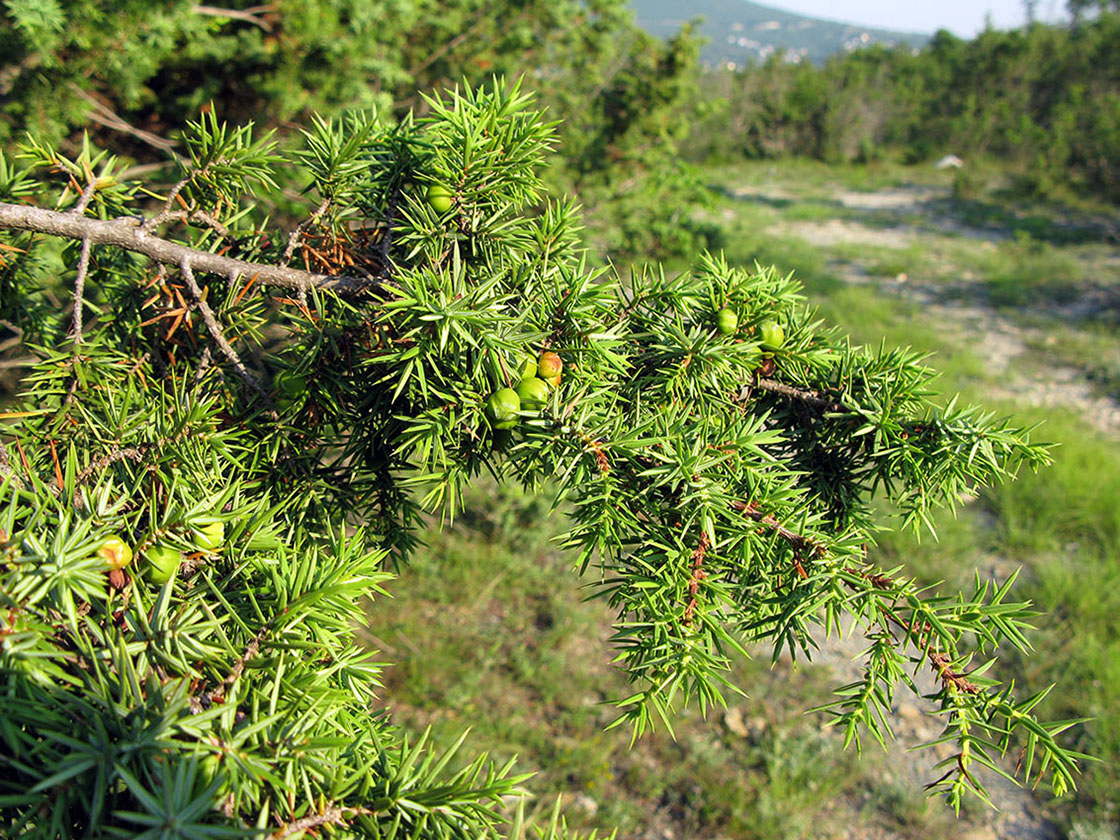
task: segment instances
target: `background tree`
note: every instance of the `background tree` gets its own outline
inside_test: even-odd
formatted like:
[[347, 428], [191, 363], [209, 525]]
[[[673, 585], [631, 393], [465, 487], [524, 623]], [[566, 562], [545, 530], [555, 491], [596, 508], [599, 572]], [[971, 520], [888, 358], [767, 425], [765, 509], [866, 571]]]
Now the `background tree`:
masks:
[[346, 108], [377, 107], [387, 115], [425, 107], [415, 92], [462, 80], [481, 81], [496, 73], [514, 76], [524, 73], [559, 84], [546, 104], [564, 111], [598, 85], [618, 43], [636, 35], [626, 3], [616, 0], [540, 0], [499, 2], [408, 0], [251, 3], [235, 0], [225, 8], [175, 0], [154, 4], [86, 0], [62, 5], [52, 0], [9, 0], [0, 23], [0, 89], [5, 95], [0, 114], [0, 140], [20, 141], [27, 130], [46, 143], [77, 142], [88, 127], [102, 146], [142, 161], [165, 160], [177, 129], [211, 102], [228, 121], [273, 127], [317, 113], [334, 114]]
[[[185, 131], [181, 179], [159, 194], [120, 174], [120, 161], [88, 145], [72, 158], [36, 141], [0, 169], [0, 313], [37, 358], [0, 441], [0, 693], [0, 823], [8, 837], [67, 837], [88, 833], [199, 837], [242, 831], [281, 839], [328, 825], [345, 837], [474, 837], [500, 834], [504, 801], [525, 779], [480, 758], [464, 764], [402, 739], [379, 709], [376, 665], [349, 640], [360, 597], [380, 595], [393, 567], [408, 560], [422, 510], [455, 516], [462, 489], [484, 471], [533, 486], [552, 478], [570, 509], [569, 545], [580, 569], [618, 611], [614, 651], [635, 692], [617, 700], [618, 720], [638, 735], [670, 722], [679, 705], [722, 703], [731, 657], [754, 641], [810, 656], [817, 623], [834, 633], [846, 617], [869, 639], [862, 679], [840, 689], [830, 714], [849, 742], [890, 737], [889, 702], [917, 667], [933, 669], [945, 740], [957, 746], [933, 785], [957, 808], [968, 793], [985, 796], [978, 772], [1021, 746], [1020, 776], [1063, 792], [1073, 785], [1079, 757], [1056, 740], [1073, 722], [1040, 722], [1031, 712], [1046, 691], [1020, 700], [994, 673], [998, 647], [1025, 650], [1029, 606], [1007, 600], [1012, 581], [942, 597], [866, 559], [876, 528], [872, 499], [888, 499], [913, 527], [964, 490], [1049, 459], [1022, 429], [969, 408], [931, 403], [931, 372], [910, 352], [856, 347], [816, 321], [793, 280], [765, 267], [748, 272], [707, 253], [678, 278], [651, 267], [627, 279], [587, 266], [573, 204], [543, 195], [538, 168], [555, 140], [551, 126], [519, 91], [499, 83], [424, 99], [425, 114], [383, 123], [368, 112], [312, 121], [294, 151], [206, 114]], [[271, 189], [279, 167], [300, 168], [313, 185], [302, 222], [284, 234], [271, 230], [253, 195]]]
[[911, 163], [955, 153], [970, 161], [994, 159], [1013, 174], [1020, 192], [1041, 196], [1065, 192], [1091, 195], [1114, 203], [1120, 196], [1115, 162], [1120, 133], [1116, 132], [1114, 103], [1120, 94], [1120, 78], [1111, 57], [1120, 34], [1120, 15], [1105, 8], [1076, 27], [1036, 25], [1006, 32], [989, 28], [968, 41], [942, 30], [916, 56], [907, 48], [874, 47], [836, 56], [821, 66], [787, 62], [782, 55], [733, 73], [721, 73], [702, 88], [717, 102], [697, 121], [691, 144], [697, 156], [810, 157], [830, 162], [851, 162], [894, 156]]
[[[0, 18], [0, 139], [11, 151], [27, 132], [75, 156], [87, 129], [97, 144], [143, 166], [166, 166], [181, 150], [175, 132], [201, 109], [212, 106], [235, 126], [250, 122], [285, 133], [314, 113], [335, 117], [347, 109], [377, 107], [385, 119], [425, 112], [427, 105], [416, 92], [463, 81], [479, 85], [494, 75], [524, 76], [552, 118], [561, 121], [560, 166], [553, 170], [554, 188], [577, 192], [596, 217], [623, 220], [625, 225], [598, 229], [598, 249], [615, 257], [685, 255], [716, 242], [712, 228], [673, 208], [706, 196], [698, 176], [681, 165], [676, 146], [689, 130], [685, 114], [694, 100], [697, 46], [688, 29], [666, 44], [638, 30], [626, 0], [510, 0], [502, 2], [408, 0], [305, 3], [285, 0], [264, 5], [237, 0], [222, 8], [181, 0], [152, 4], [90, 0], [62, 5], [52, 0], [8, 0], [8, 15]], [[277, 173], [282, 190], [270, 197], [280, 215], [299, 210], [289, 206], [293, 172]]]

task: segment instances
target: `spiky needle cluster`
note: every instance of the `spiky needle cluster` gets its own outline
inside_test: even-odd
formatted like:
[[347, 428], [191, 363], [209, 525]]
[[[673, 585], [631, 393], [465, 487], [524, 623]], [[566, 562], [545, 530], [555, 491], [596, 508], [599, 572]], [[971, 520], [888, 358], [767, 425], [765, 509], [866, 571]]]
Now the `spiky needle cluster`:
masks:
[[[463, 488], [483, 472], [558, 487], [572, 522], [564, 543], [619, 616], [613, 646], [636, 691], [617, 705], [636, 738], [683, 703], [718, 704], [729, 689], [729, 658], [765, 641], [775, 650], [811, 654], [814, 626], [834, 631], [847, 619], [868, 638], [864, 674], [827, 709], [849, 739], [887, 737], [892, 696], [920, 666], [933, 668], [946, 739], [958, 746], [937, 786], [957, 805], [968, 790], [983, 795], [977, 764], [1002, 772], [999, 757], [1022, 744], [1021, 776], [1069, 789], [1079, 759], [1055, 740], [1067, 723], [1043, 723], [989, 671], [1001, 645], [1025, 649], [1029, 606], [1007, 601], [1010, 582], [944, 598], [868, 561], [873, 496], [889, 498], [912, 525], [961, 492], [1048, 460], [1022, 429], [969, 408], [931, 403], [931, 373], [911, 351], [854, 347], [814, 320], [792, 280], [768, 268], [740, 269], [708, 254], [678, 278], [647, 268], [626, 278], [586, 263], [575, 205], [543, 198], [537, 172], [552, 143], [551, 128], [517, 89], [496, 85], [429, 98], [427, 116], [391, 124], [366, 113], [312, 124], [294, 153], [208, 115], [187, 129], [181, 179], [162, 188], [129, 179], [116, 160], [89, 147], [73, 160], [32, 141], [20, 160], [0, 162], [0, 321], [29, 359], [19, 404], [0, 418], [0, 831], [4, 836], [291, 837], [328, 828], [343, 837], [488, 837], [503, 834], [503, 800], [524, 779], [481, 758], [452, 770], [458, 746], [440, 756], [394, 731], [377, 696], [379, 668], [350, 639], [363, 597], [380, 594], [392, 568], [408, 559], [425, 510], [455, 516]], [[563, 358], [563, 379], [501, 439], [487, 420], [486, 401], [544, 349]], [[291, 202], [272, 187], [277, 166], [304, 174], [312, 200], [285, 236], [271, 232], [265, 210]], [[131, 564], [111, 571], [102, 548], [113, 535], [135, 550]]]

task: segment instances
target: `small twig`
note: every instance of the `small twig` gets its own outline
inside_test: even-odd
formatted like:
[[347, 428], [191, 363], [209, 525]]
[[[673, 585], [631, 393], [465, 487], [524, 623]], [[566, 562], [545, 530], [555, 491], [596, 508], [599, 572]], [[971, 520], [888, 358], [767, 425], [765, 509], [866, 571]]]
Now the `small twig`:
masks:
[[139, 177], [150, 173], [159, 171], [176, 164], [175, 160], [166, 160], [144, 164], [140, 164], [126, 168], [117, 174], [117, 180], [120, 182], [139, 178]]
[[202, 381], [206, 372], [211, 365], [212, 359], [212, 351], [210, 347], [206, 346], [200, 359], [198, 368], [195, 373], [193, 384], [196, 388]]
[[[772, 516], [761, 513], [753, 503], [737, 501], [732, 503], [732, 507], [769, 528], [793, 547], [795, 568], [802, 578], [807, 577], [801, 562], [800, 552], [807, 551], [815, 558], [823, 557], [827, 550], [825, 545], [814, 539], [797, 533], [785, 527]], [[944, 654], [929, 650], [927, 655], [933, 668], [938, 674], [944, 684], [973, 695], [982, 691], [964, 675], [953, 671], [949, 668], [950, 658]], [[925, 635], [929, 630], [920, 631], [910, 622], [896, 615], [891, 610], [884, 610], [887, 618], [910, 636], [919, 647], [925, 648]], [[860, 576], [869, 582], [875, 589], [888, 590], [894, 587], [895, 583], [891, 578], [883, 574], [846, 567], [846, 572]]]
[[946, 654], [930, 652], [929, 657], [930, 663], [944, 685], [949, 686], [969, 694], [979, 694], [981, 691], [980, 687], [968, 680], [966, 675], [950, 669], [951, 660]]
[[[578, 430], [575, 433], [576, 437], [582, 442], [593, 455], [601, 475], [605, 477], [610, 473], [611, 467], [609, 459], [603, 449], [601, 441], [595, 439], [586, 433]], [[575, 407], [574, 402], [564, 414], [564, 420], [570, 412]]]
[[[330, 199], [325, 197], [310, 217], [299, 224], [291, 233], [281, 260], [281, 266], [288, 266], [306, 230], [318, 221], [330, 206]], [[301, 307], [307, 309], [307, 290], [301, 287], [296, 295]]]
[[330, 199], [324, 198], [320, 204], [310, 217], [302, 222], [290, 233], [287, 245], [281, 260], [281, 266], [287, 266], [290, 262], [298, 245], [302, 238], [305, 231], [317, 222], [330, 206]]
[[756, 377], [752, 386], [745, 386], [740, 393], [740, 400], [745, 399], [750, 387], [776, 394], [800, 401], [822, 410], [832, 412], [850, 412], [854, 410], [841, 402], [824, 396], [818, 391], [800, 389], [772, 380], [760, 377]]
[[324, 810], [318, 814], [305, 817], [281, 827], [270, 836], [271, 840], [280, 840], [322, 825], [346, 823], [349, 815], [357, 816], [370, 815], [376, 812], [362, 807], [351, 807], [347, 808], [333, 807]]
[[171, 141], [152, 133], [135, 127], [131, 125], [91, 94], [81, 88], [77, 84], [71, 83], [70, 87], [78, 96], [90, 105], [94, 109], [86, 115], [92, 121], [109, 128], [130, 135], [147, 144], [177, 157], [174, 151], [175, 144]]
[[82, 340], [84, 297], [84, 287], [89, 265], [91, 250], [91, 241], [87, 238], [83, 238], [81, 244], [81, 249], [74, 289], [73, 312], [71, 332], [72, 341], [76, 345], [80, 344]]
[[221, 17], [242, 21], [259, 27], [266, 32], [271, 32], [273, 27], [270, 22], [257, 16], [258, 14], [271, 11], [275, 8], [271, 5], [263, 5], [249, 8], [244, 10], [214, 7], [202, 5], [196, 5], [190, 10], [194, 13], [206, 16]]
[[[79, 382], [77, 375], [72, 370], [70, 384], [68, 388], [67, 394], [60, 407], [60, 411], [70, 405], [73, 400], [77, 390]], [[73, 367], [72, 361], [70, 366]]]
[[27, 367], [29, 367], [37, 363], [39, 359], [33, 356], [24, 356], [0, 361], [0, 370]]
[[14, 483], [17, 487], [22, 488], [23, 484], [10, 464], [9, 457], [6, 447], [0, 443], [0, 479], [12, 478]]
[[861, 570], [846, 566], [845, 571], [851, 574], [856, 575], [865, 579], [875, 588], [882, 590], [890, 589], [896, 584], [889, 576], [879, 573], [872, 573], [865, 570]]
[[[84, 305], [84, 287], [89, 265], [91, 250], [91, 241], [83, 237], [82, 241], [73, 297], [73, 312], [71, 332], [71, 338], [76, 346], [82, 342], [82, 328]], [[96, 191], [98, 179], [88, 172], [89, 182], [76, 203], [68, 212], [77, 216], [83, 216]]]
[[816, 539], [799, 534], [787, 528], [771, 515], [762, 513], [753, 502], [747, 502], [736, 500], [731, 503], [731, 507], [775, 532], [782, 539], [792, 546], [796, 554], [804, 552], [815, 558], [821, 558], [826, 552], [826, 546]]
[[[139, 464], [150, 452], [178, 442], [186, 438], [190, 432], [187, 427], [172, 436], [129, 447], [122, 447], [116, 442], [108, 452], [96, 457], [79, 472], [75, 479], [75, 487], [79, 487], [92, 477], [101, 473], [114, 464], [123, 460], [129, 460]], [[48, 487], [54, 492], [61, 491], [61, 484], [56, 478]], [[4, 448], [0, 447], [1, 454]]]
[[[22, 344], [23, 340], [23, 332], [13, 325], [12, 327], [17, 334], [10, 337], [0, 342], [0, 354], [9, 350]], [[8, 322], [0, 322], [1, 325], [8, 329]]]
[[379, 254], [381, 258], [381, 269], [388, 275], [390, 263], [390, 252], [393, 240], [393, 225], [396, 218], [398, 191], [395, 187], [390, 193], [384, 221], [384, 233], [379, 244]]
[[168, 194], [163, 207], [159, 213], [143, 222], [140, 226], [141, 230], [146, 232], [153, 230], [173, 216], [172, 208], [181, 191], [200, 172], [192, 171], [173, 185]]
[[25, 70], [34, 68], [42, 62], [42, 53], [32, 50], [19, 63], [3, 67], [0, 71], [0, 97], [8, 94], [14, 86], [16, 81]]
[[79, 216], [83, 215], [96, 192], [97, 186], [97, 178], [89, 172], [90, 181], [82, 193], [74, 207], [70, 208], [69, 212]]
[[136, 462], [141, 461], [150, 449], [154, 448], [157, 444], [147, 444], [140, 447], [129, 447], [121, 448], [115, 444], [108, 453], [95, 458], [77, 475], [76, 484], [80, 485], [95, 473], [100, 473], [113, 464], [126, 459]]
[[[162, 212], [159, 217], [154, 217], [150, 222], [158, 218], [160, 223], [168, 221], [180, 221], [201, 223], [212, 229], [225, 240], [233, 240], [232, 232], [214, 215], [203, 210], [182, 211]], [[151, 225], [147, 222], [144, 227], [151, 229]]]
[[692, 569], [688, 585], [690, 599], [686, 607], [683, 620], [685, 625], [691, 625], [698, 603], [698, 595], [700, 583], [707, 576], [703, 569], [703, 564], [709, 544], [708, 533], [703, 530], [697, 548], [691, 553]]
[[[983, 693], [981, 687], [970, 681], [966, 675], [951, 669], [951, 657], [941, 652], [930, 650], [926, 654], [931, 666], [944, 686], [974, 695]], [[883, 609], [884, 614], [890, 622], [906, 633], [917, 647], [925, 649], [928, 635], [933, 629], [927, 624], [917, 628], [913, 622], [896, 615], [892, 609]], [[869, 582], [875, 589], [888, 590], [895, 586], [895, 581], [885, 574], [856, 569], [846, 566], [845, 571], [863, 578]]]
[[193, 296], [195, 304], [212, 337], [225, 357], [233, 366], [243, 381], [260, 395], [268, 406], [272, 405], [267, 393], [258, 381], [248, 370], [233, 347], [226, 339], [214, 313], [205, 300], [202, 292], [195, 278], [189, 259], [185, 258], [180, 262], [180, 272]]
[[[474, 36], [476, 30], [480, 29], [488, 20], [492, 10], [485, 8], [475, 21], [466, 29], [462, 31], [456, 36], [431, 52], [419, 63], [410, 68], [406, 74], [408, 78], [413, 78], [420, 72], [461, 44]], [[516, 20], [507, 22], [506, 27], [511, 27], [516, 21], [525, 16], [524, 11]]]
[[270, 626], [265, 624], [250, 641], [243, 653], [234, 664], [230, 672], [219, 687], [209, 694], [209, 699], [211, 703], [223, 701], [229, 689], [233, 687], [240, 678], [249, 662], [258, 655], [261, 645], [270, 632]]

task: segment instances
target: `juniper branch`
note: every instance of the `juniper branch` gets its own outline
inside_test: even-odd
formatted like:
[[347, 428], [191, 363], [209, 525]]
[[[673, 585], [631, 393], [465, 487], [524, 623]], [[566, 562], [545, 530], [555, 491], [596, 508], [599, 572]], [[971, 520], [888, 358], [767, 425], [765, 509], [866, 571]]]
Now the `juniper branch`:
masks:
[[744, 399], [749, 387], [786, 397], [805, 403], [815, 408], [831, 412], [849, 412], [853, 410], [841, 402], [824, 396], [817, 391], [801, 389], [776, 381], [760, 377], [756, 377], [752, 386], [746, 386], [740, 395], [740, 399]]
[[331, 291], [344, 295], [357, 295], [373, 291], [385, 285], [384, 281], [344, 275], [328, 275], [233, 258], [191, 248], [182, 244], [150, 235], [143, 228], [143, 221], [134, 216], [108, 220], [80, 218], [67, 214], [28, 206], [0, 203], [0, 228], [31, 231], [76, 240], [88, 239], [93, 244], [114, 246], [147, 256], [160, 264], [179, 265], [186, 259], [195, 270], [230, 276], [254, 277], [261, 284], [306, 291], [313, 289]]

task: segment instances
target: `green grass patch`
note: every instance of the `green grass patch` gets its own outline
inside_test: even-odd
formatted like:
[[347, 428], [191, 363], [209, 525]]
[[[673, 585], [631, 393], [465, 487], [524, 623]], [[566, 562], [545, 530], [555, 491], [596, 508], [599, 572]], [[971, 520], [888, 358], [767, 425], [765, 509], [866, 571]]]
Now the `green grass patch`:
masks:
[[993, 305], [1015, 309], [1068, 304], [1076, 298], [1084, 283], [1084, 277], [1080, 263], [1074, 257], [1045, 242], [1026, 235], [1018, 235], [1015, 239], [1003, 243], [993, 252], [988, 252], [988, 258], [982, 268], [987, 293]]
[[531, 786], [542, 804], [564, 795], [573, 825], [618, 827], [623, 838], [663, 829], [678, 837], [809, 838], [830, 821], [834, 800], [859, 784], [854, 753], [845, 753], [836, 738], [806, 724], [798, 712], [827, 696], [823, 675], [812, 670], [773, 675], [765, 663], [741, 662], [738, 676], [744, 686], [759, 687], [758, 700], [732, 700], [765, 725], [748, 733], [726, 727], [718, 709], [705, 720], [694, 710], [683, 712], [675, 723], [676, 738], [661, 730], [631, 746], [628, 731], [603, 729], [615, 714], [604, 699], [628, 695], [627, 685], [609, 664], [611, 616], [600, 600], [589, 601], [569, 562], [548, 540], [564, 526], [559, 513], [549, 517], [545, 498], [485, 484], [470, 489], [465, 514], [454, 528], [426, 532], [428, 544], [390, 588], [395, 599], [372, 603], [362, 640], [394, 662], [386, 671], [383, 696], [397, 723], [417, 733], [430, 726], [437, 742], [448, 743], [466, 727], [472, 727], [472, 745], [502, 759], [519, 755], [521, 768], [538, 773]]

